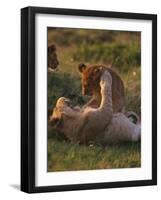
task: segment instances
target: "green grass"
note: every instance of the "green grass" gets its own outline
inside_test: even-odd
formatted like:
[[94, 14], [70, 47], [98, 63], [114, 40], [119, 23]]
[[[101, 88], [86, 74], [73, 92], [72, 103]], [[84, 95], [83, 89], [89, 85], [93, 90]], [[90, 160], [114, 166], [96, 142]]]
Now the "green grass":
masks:
[[61, 141], [49, 139], [48, 142], [48, 171], [50, 172], [54, 171], [79, 170], [105, 169], [118, 168], [128, 168], [139, 167], [141, 166], [140, 159], [140, 143], [130, 143], [122, 144], [118, 145], [108, 146], [104, 148], [100, 146], [85, 146], [76, 144], [72, 144], [69, 142], [65, 141]]
[[[54, 43], [57, 48], [57, 52], [59, 63], [59, 71], [54, 73], [48, 73], [48, 109], [51, 110], [55, 105], [57, 99], [62, 96], [69, 97], [74, 105], [83, 105], [88, 99], [88, 97], [82, 97], [81, 92], [81, 79], [77, 69], [78, 63], [95, 64], [103, 64], [107, 66], [113, 62], [112, 68], [117, 72], [118, 72], [124, 82], [126, 98], [126, 110], [130, 110], [135, 112], [141, 116], [141, 99], [140, 95], [141, 91], [140, 82], [141, 84], [141, 72], [140, 67], [141, 63], [140, 52], [140, 46], [141, 40], [140, 33], [136, 32], [109, 31], [77, 29], [51, 29], [50, 27], [48, 34], [48, 44]], [[48, 127], [48, 171], [84, 170], [118, 168], [122, 168], [141, 167], [141, 154], [140, 143], [133, 143], [119, 144], [105, 147], [97, 146], [87, 146], [72, 144], [68, 141], [59, 133], [55, 131], [50, 127]]]

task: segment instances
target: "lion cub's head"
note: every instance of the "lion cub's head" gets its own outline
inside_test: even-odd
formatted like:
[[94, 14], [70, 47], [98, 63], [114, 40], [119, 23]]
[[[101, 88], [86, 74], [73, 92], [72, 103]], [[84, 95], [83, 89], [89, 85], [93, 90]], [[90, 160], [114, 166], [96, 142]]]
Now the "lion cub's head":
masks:
[[53, 71], [58, 67], [59, 63], [56, 52], [56, 46], [55, 45], [52, 45], [48, 46], [48, 69], [51, 71]]
[[50, 125], [51, 125], [55, 127], [55, 128], [62, 127], [59, 125], [62, 125], [62, 110], [66, 107], [70, 106], [70, 100], [64, 97], [61, 97], [57, 100], [55, 108], [54, 107], [53, 112], [51, 116], [50, 117], [50, 121], [49, 119]]
[[100, 88], [100, 84], [99, 84], [102, 73], [106, 70], [106, 67], [105, 67], [101, 65], [92, 65], [87, 67], [85, 64], [80, 64], [78, 67], [79, 72], [81, 73], [82, 79], [82, 94], [85, 95], [93, 95], [93, 93], [98, 92], [99, 94]]

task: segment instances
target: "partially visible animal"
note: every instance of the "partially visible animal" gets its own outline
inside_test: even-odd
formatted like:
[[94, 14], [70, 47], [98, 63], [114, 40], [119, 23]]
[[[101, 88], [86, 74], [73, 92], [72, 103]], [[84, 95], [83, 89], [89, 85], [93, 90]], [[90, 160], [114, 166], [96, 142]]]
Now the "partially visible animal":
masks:
[[112, 78], [112, 93], [113, 111], [114, 113], [121, 112], [123, 112], [125, 107], [125, 91], [123, 82], [119, 75], [113, 70], [111, 68], [101, 65], [91, 65], [87, 66], [84, 64], [80, 64], [78, 67], [79, 72], [81, 73], [82, 83], [82, 94], [92, 96], [91, 100], [86, 104], [86, 106], [97, 107], [99, 106], [101, 101], [100, 84], [99, 85], [101, 75], [105, 72], [103, 71], [108, 71], [110, 74]]
[[64, 97], [59, 98], [54, 109], [53, 108], [53, 113], [50, 118], [50, 121], [53, 125], [57, 129], [63, 133], [71, 142], [82, 144], [88, 144], [91, 142], [102, 144], [104, 145], [124, 141], [139, 141], [141, 133], [141, 129], [140, 125], [137, 125], [131, 122], [124, 114], [120, 113], [113, 113], [112, 98], [112, 76], [106, 69], [102, 74], [100, 78], [100, 87], [101, 101], [99, 107], [97, 108], [88, 107], [81, 109], [76, 108], [72, 106], [70, 100]]
[[[47, 68], [48, 66], [48, 71], [51, 72], [57, 71], [55, 70], [58, 68], [59, 62], [57, 56], [56, 47], [53, 43], [52, 45], [49, 45], [47, 49], [47, 63], [48, 61], [47, 65], [48, 64]], [[48, 119], [49, 117], [52, 113], [52, 109], [48, 108]]]
[[59, 64], [58, 57], [57, 59], [56, 47], [53, 43], [52, 45], [48, 46], [47, 57], [48, 55], [48, 70], [53, 72], [54, 71], [56, 70]]

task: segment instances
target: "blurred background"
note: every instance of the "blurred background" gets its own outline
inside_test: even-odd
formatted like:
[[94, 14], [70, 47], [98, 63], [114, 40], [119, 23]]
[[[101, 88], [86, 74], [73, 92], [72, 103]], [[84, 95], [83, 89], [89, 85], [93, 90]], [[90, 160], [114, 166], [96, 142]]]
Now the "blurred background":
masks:
[[[140, 117], [141, 113], [141, 36], [141, 32], [135, 32], [104, 30], [78, 29], [68, 28], [54, 28], [48, 27], [48, 46], [54, 44], [57, 50], [56, 51], [59, 62], [58, 68], [55, 73], [48, 72], [48, 111], [52, 110], [58, 98], [62, 96], [69, 97], [74, 105], [83, 105], [87, 101], [89, 97], [83, 97], [81, 93], [81, 79], [77, 68], [80, 63], [91, 64], [102, 64], [113, 69], [119, 74], [123, 81], [125, 86], [126, 106], [126, 110], [136, 112]], [[80, 170], [85, 169], [114, 168], [137, 167], [141, 165], [140, 150], [140, 143], [119, 145], [112, 146], [108, 149], [97, 146], [88, 147], [70, 144], [60, 133], [56, 132], [52, 127], [48, 126], [48, 171]]]

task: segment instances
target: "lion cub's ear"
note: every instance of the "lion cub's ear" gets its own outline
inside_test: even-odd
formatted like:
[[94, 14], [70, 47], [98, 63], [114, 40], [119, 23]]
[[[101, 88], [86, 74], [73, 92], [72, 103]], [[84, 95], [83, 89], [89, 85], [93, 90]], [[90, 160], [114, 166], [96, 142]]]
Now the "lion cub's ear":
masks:
[[78, 65], [78, 69], [81, 74], [87, 67], [84, 63], [83, 63], [82, 63]]
[[53, 43], [52, 45], [48, 46], [48, 53], [52, 53], [52, 52], [56, 51], [56, 47]]

